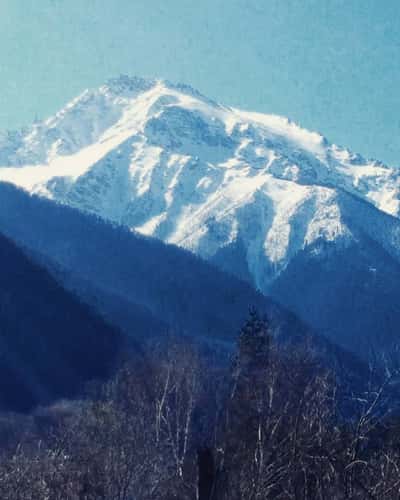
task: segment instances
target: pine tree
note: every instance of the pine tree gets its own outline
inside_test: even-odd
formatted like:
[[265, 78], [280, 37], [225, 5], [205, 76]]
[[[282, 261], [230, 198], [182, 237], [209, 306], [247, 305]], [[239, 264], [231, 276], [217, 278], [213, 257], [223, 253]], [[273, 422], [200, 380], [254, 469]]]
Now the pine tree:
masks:
[[256, 310], [251, 309], [248, 319], [241, 330], [238, 339], [238, 352], [234, 363], [232, 375], [232, 388], [227, 406], [222, 441], [223, 453], [218, 475], [218, 482], [216, 498], [229, 498], [233, 500], [241, 497], [239, 484], [241, 480], [239, 475], [232, 475], [231, 470], [241, 471], [243, 464], [257, 462], [256, 467], [260, 463], [262, 439], [260, 432], [262, 419], [267, 400], [267, 383], [271, 337], [268, 321], [260, 317]]

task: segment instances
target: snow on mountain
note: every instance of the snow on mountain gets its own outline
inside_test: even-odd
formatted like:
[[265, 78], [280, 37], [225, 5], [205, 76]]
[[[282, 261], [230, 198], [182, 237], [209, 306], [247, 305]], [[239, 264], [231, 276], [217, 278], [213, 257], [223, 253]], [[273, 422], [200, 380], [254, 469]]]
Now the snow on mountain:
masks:
[[[187, 86], [136, 78], [120, 77], [95, 90], [87, 90], [54, 116], [23, 131], [0, 135], [0, 180], [9, 181], [30, 191], [128, 226], [140, 232], [186, 248], [208, 259], [217, 260], [229, 248], [240, 246], [250, 278], [264, 292], [298, 252], [311, 247], [318, 241], [334, 242], [346, 248], [359, 237], [358, 230], [376, 240], [395, 258], [400, 256], [400, 225], [380, 221], [379, 212], [398, 217], [400, 213], [400, 171], [352, 153], [330, 143], [321, 135], [303, 129], [285, 118], [242, 111], [218, 104]], [[367, 202], [368, 216], [361, 217], [357, 199]], [[373, 207], [378, 208], [372, 214], [379, 219], [375, 226], [369, 223]]]

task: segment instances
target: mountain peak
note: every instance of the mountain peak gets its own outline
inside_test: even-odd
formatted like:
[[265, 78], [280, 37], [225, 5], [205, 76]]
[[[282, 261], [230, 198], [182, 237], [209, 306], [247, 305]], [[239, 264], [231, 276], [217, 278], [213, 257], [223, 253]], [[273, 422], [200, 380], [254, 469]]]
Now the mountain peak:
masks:
[[110, 91], [116, 94], [129, 95], [136, 95], [142, 92], [148, 91], [156, 85], [160, 81], [153, 79], [148, 79], [136, 76], [130, 76], [122, 74], [120, 76], [107, 80], [106, 84], [101, 88], [106, 88]]
[[400, 172], [329, 143], [321, 134], [304, 129], [284, 117], [244, 111], [219, 105], [187, 85], [121, 75], [96, 90], [86, 91], [53, 117], [32, 127], [28, 133], [0, 137], [0, 179], [12, 182], [30, 191], [95, 214], [138, 231], [187, 248], [206, 258], [217, 258], [229, 248], [239, 245], [245, 256], [247, 268], [243, 272], [251, 275], [259, 288], [264, 289], [299, 251], [319, 240], [345, 242], [355, 236], [348, 226], [342, 201], [344, 195], [354, 197], [395, 217], [400, 214]]

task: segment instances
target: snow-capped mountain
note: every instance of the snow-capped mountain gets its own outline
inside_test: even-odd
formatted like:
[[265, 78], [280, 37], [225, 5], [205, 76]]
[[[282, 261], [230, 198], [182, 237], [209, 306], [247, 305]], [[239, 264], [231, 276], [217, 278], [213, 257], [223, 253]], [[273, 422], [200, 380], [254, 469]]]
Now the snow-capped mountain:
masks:
[[[136, 78], [120, 77], [95, 90], [87, 90], [54, 116], [21, 132], [4, 134], [0, 138], [0, 180], [9, 181], [29, 191], [104, 217], [140, 232], [186, 248], [253, 282], [258, 288], [287, 302], [281, 289], [286, 274], [305, 253], [312, 259], [321, 254], [332, 256], [332, 245], [337, 252], [353, 253], [374, 246], [397, 266], [400, 260], [400, 170], [372, 161], [330, 143], [318, 133], [307, 131], [283, 117], [247, 112], [220, 105], [187, 86]], [[376, 276], [376, 253], [367, 252], [365, 276]]]

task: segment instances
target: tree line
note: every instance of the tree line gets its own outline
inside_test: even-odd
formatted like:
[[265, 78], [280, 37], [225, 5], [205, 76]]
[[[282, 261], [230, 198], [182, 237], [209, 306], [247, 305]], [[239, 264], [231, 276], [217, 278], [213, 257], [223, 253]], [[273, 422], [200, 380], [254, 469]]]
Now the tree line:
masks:
[[171, 338], [152, 344], [143, 354], [127, 360], [113, 378], [103, 383], [92, 383], [82, 400], [61, 402], [50, 407], [38, 409], [30, 416], [2, 416], [0, 422], [1, 455], [0, 460], [0, 498], [11, 500], [225, 500], [399, 499], [400, 494], [400, 424], [394, 408], [398, 372], [391, 363], [371, 363], [365, 384], [357, 389], [343, 382], [333, 370], [327, 369], [310, 346], [281, 346], [274, 341], [267, 322], [252, 311], [238, 338], [236, 351], [227, 363], [213, 350], [196, 345], [191, 339]]

